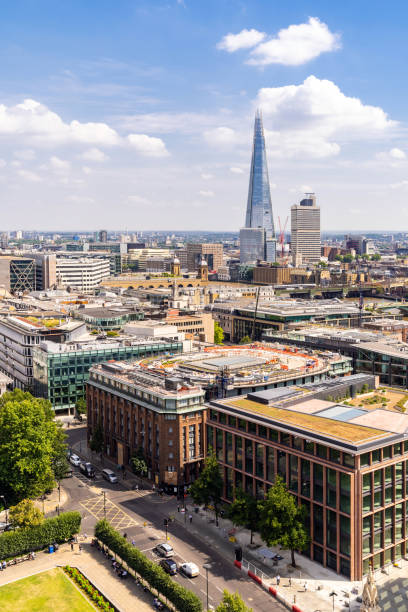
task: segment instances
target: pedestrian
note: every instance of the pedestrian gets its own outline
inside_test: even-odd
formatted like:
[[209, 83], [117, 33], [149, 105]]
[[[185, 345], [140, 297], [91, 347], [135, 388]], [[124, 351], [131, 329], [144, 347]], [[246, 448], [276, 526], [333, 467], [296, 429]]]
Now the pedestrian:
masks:
[[308, 586], [306, 581], [304, 584], [304, 591], [307, 592]]
[[133, 544], [131, 545], [135, 547], [136, 545], [136, 543], [134, 539], [132, 539], [131, 543]]
[[74, 550], [74, 544], [72, 541], [70, 545], [71, 547], [71, 552], [75, 551]]
[[180, 506], [178, 503], [177, 510], [179, 513], [180, 511]]
[[6, 561], [3, 561], [2, 564], [2, 568], [4, 571], [7, 567], [7, 565]]
[[193, 518], [191, 514], [189, 514], [189, 519], [191, 525]]
[[155, 484], [153, 484], [152, 486], [152, 490], [154, 493], [155, 489]]
[[139, 490], [139, 486], [137, 483], [135, 486], [135, 490], [138, 491]]
[[276, 579], [276, 583], [278, 587], [280, 583], [280, 581], [281, 579], [279, 574], [277, 574]]
[[289, 587], [292, 587], [292, 579], [293, 578], [289, 577]]
[[127, 539], [127, 534], [126, 531], [123, 535], [124, 538]]
[[78, 549], [79, 547], [79, 552], [81, 555], [82, 551], [82, 546], [80, 542]]

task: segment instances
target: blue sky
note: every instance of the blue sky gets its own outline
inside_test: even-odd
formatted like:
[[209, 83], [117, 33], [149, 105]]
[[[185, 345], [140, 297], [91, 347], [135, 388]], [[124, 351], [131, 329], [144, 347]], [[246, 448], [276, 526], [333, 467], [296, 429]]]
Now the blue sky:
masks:
[[341, 3], [261, 0], [71, 1], [16, 0], [3, 6], [0, 28], [1, 69], [0, 90], [0, 186], [3, 204], [2, 229], [26, 228], [49, 229], [184, 229], [237, 230], [244, 223], [254, 109], [259, 105], [263, 111], [274, 213], [284, 218], [305, 191], [314, 190], [322, 209], [323, 229], [404, 229], [408, 216], [408, 167], [406, 83], [408, 6], [404, 2], [346, 1]]

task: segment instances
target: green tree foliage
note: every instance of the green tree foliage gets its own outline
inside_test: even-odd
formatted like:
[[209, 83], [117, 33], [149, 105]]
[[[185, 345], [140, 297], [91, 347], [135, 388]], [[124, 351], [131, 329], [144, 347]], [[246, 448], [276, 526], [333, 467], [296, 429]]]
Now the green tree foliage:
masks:
[[107, 546], [112, 551], [118, 555], [123, 561], [143, 578], [147, 581], [151, 588], [155, 589], [174, 604], [175, 608], [180, 612], [202, 612], [202, 604], [199, 597], [173, 580], [160, 566], [146, 557], [140, 550], [133, 546], [124, 538], [105, 520], [100, 520], [95, 527], [95, 536]]
[[34, 504], [32, 500], [28, 499], [24, 499], [14, 506], [11, 506], [9, 510], [9, 518], [10, 522], [14, 528], [19, 527], [33, 527], [42, 524], [44, 520], [44, 515]]
[[39, 550], [55, 542], [60, 543], [66, 542], [74, 535], [78, 533], [81, 525], [81, 516], [79, 512], [66, 512], [55, 518], [45, 519], [41, 525], [29, 528], [22, 528], [17, 530], [4, 533], [0, 536], [0, 560], [2, 560], [22, 555], [34, 550]]
[[75, 405], [75, 409], [77, 414], [79, 415], [86, 414], [87, 410], [87, 404], [86, 399], [82, 397], [78, 399]]
[[222, 328], [217, 321], [214, 321], [214, 343], [217, 344], [222, 344], [224, 339], [224, 332]]
[[120, 334], [117, 331], [113, 330], [109, 330], [109, 332], [108, 330], [106, 334], [107, 336], [108, 337], [116, 337]]
[[304, 508], [297, 505], [295, 499], [286, 488], [281, 478], [277, 476], [275, 483], [269, 490], [264, 500], [259, 503], [260, 512], [259, 519], [259, 533], [268, 546], [279, 545], [283, 548], [291, 551], [291, 562], [293, 567], [296, 567], [294, 554], [296, 550], [304, 550], [308, 542], [308, 536], [304, 524]]
[[133, 472], [140, 477], [147, 475], [148, 467], [144, 457], [143, 451], [140, 447], [132, 457], [130, 461], [131, 467]]
[[343, 262], [346, 263], [350, 263], [352, 262], [354, 258], [353, 255], [349, 254], [345, 254], [342, 259]]
[[54, 419], [54, 413], [48, 400], [35, 398], [29, 393], [17, 390], [4, 394], [0, 399], [0, 490], [11, 503], [16, 503], [22, 499], [37, 497], [54, 486], [53, 462], [66, 454], [65, 435], [61, 427]]
[[222, 502], [221, 498], [223, 490], [223, 481], [215, 453], [210, 446], [208, 455], [205, 461], [205, 465], [200, 475], [193, 483], [190, 488], [190, 494], [196, 504], [203, 504], [207, 506], [213, 506], [216, 518], [216, 524], [218, 527], [218, 517]]
[[372, 261], [377, 261], [381, 260], [381, 255], [378, 253], [376, 253], [372, 255], [371, 258]]
[[92, 434], [89, 445], [91, 451], [102, 454], [104, 449], [104, 433], [103, 428], [101, 423], [98, 423], [95, 428]]
[[234, 501], [229, 506], [227, 512], [228, 516], [235, 526], [242, 526], [250, 530], [251, 536], [251, 545], [253, 542], [253, 532], [258, 530], [259, 514], [258, 501], [254, 496], [247, 493], [240, 489], [238, 489]]
[[215, 612], [253, 612], [253, 609], [248, 607], [244, 602], [241, 597], [238, 593], [231, 594], [227, 590], [223, 590], [223, 598], [220, 604], [216, 608]]
[[240, 341], [240, 344], [247, 344], [251, 343], [251, 338], [247, 335], [246, 335], [242, 337]]

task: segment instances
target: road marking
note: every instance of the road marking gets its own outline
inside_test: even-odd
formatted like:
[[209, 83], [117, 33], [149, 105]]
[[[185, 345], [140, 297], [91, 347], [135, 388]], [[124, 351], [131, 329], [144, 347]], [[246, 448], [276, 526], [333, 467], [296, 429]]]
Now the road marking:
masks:
[[216, 585], [215, 585], [218, 590], [222, 593], [223, 593], [223, 590], [219, 587]]
[[102, 496], [99, 495], [82, 501], [79, 503], [98, 520], [104, 518], [106, 513], [106, 519], [117, 529], [122, 529], [131, 527], [137, 525], [137, 522], [129, 515], [122, 510], [108, 498], [105, 499], [105, 504]]
[[[206, 591], [202, 590], [204, 589], [200, 589], [200, 593], [201, 591], [206, 597], [207, 595]], [[211, 595], [208, 595], [209, 599], [213, 600], [213, 596], [212, 598]]]
[[146, 549], [141, 550], [140, 552], [144, 553], [147, 552], [154, 550], [156, 547], [157, 546], [153, 546], [153, 547]]

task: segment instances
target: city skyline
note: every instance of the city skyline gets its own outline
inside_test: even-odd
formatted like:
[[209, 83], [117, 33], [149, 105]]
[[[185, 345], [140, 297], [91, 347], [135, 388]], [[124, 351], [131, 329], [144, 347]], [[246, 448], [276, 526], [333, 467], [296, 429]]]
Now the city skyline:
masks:
[[4, 8], [1, 44], [4, 58], [0, 104], [0, 183], [3, 205], [2, 230], [39, 228], [64, 232], [76, 226], [85, 231], [95, 227], [176, 230], [239, 231], [250, 173], [249, 156], [254, 108], [262, 108], [275, 217], [285, 218], [304, 192], [315, 191], [322, 206], [322, 231], [343, 227], [346, 214], [349, 231], [395, 231], [406, 219], [407, 161], [405, 87], [400, 77], [404, 69], [405, 32], [398, 24], [406, 22], [408, 7], [399, 4], [391, 14], [381, 3], [362, 2], [352, 14], [345, 7], [296, 1], [289, 6], [271, 6], [267, 1], [194, 3], [187, 1], [120, 2], [116, 10], [103, 1], [97, 8], [74, 1], [63, 7], [44, 0], [35, 5], [25, 0]]

